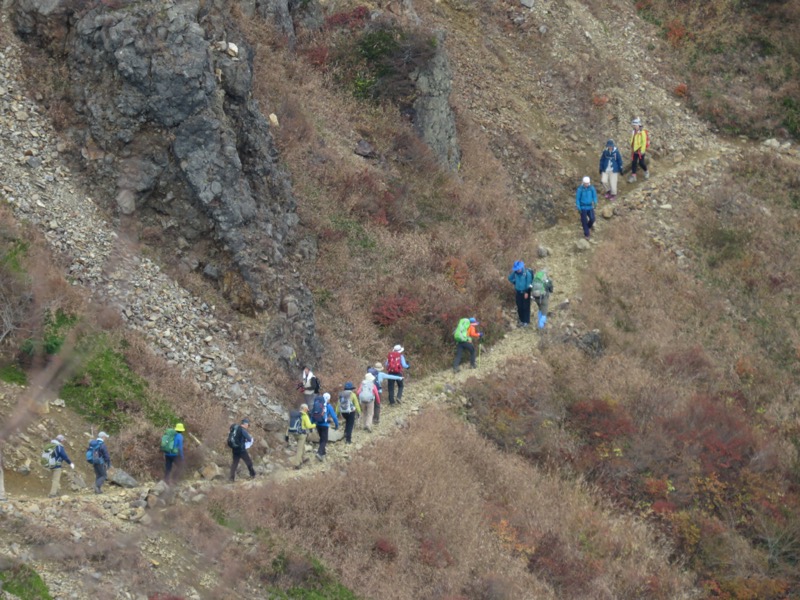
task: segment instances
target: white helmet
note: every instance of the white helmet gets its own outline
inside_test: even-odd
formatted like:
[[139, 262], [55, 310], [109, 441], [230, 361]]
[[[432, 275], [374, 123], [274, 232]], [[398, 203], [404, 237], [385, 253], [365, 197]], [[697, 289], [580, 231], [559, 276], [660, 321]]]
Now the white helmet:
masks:
[[634, 126], [641, 126], [641, 121], [639, 117], [632, 119], [631, 124]]

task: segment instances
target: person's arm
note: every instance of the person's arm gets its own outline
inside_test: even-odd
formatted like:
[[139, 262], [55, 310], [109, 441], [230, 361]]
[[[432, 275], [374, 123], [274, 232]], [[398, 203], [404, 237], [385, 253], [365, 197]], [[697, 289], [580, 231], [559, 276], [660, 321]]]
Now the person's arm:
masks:
[[183, 434], [177, 433], [175, 437], [176, 439], [176, 448], [181, 459], [184, 459], [184, 455]]
[[73, 464], [66, 452], [65, 448], [62, 446], [60, 446], [59, 449], [62, 456], [62, 461], [65, 462], [70, 465], [74, 465]]
[[301, 425], [303, 429], [307, 431], [311, 431], [314, 427], [307, 413], [301, 413]]
[[590, 186], [591, 191], [590, 193], [592, 204], [592, 208], [595, 208], [597, 204], [597, 194], [596, 190], [594, 186]]
[[351, 391], [351, 399], [354, 403], [358, 415], [361, 416], [362, 412], [362, 411], [359, 399], [357, 395]]
[[250, 433], [243, 427], [240, 426], [241, 434], [242, 432], [243, 440], [246, 442], [251, 442], [253, 438], [252, 437]]
[[335, 412], [330, 404], [328, 404], [328, 413], [333, 420], [335, 425], [335, 427], [337, 430], [339, 426], [339, 422], [337, 416]]
[[107, 447], [105, 443], [101, 443], [100, 453], [108, 467], [111, 467], [111, 461], [110, 454]]
[[515, 272], [512, 270], [507, 279], [509, 279], [507, 280], [513, 284], [514, 282], [515, 284]]
[[581, 198], [581, 190], [582, 186], [579, 186], [576, 191], [576, 209], [580, 211], [581, 209], [580, 196]]
[[405, 357], [405, 355], [401, 355], [401, 366], [405, 369], [411, 368]]

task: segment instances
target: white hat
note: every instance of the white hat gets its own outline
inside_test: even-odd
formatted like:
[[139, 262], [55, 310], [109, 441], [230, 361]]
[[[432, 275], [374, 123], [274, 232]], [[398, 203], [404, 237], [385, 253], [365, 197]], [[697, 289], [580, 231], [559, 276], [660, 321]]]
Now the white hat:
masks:
[[110, 437], [106, 432], [102, 431], [98, 433], [98, 438], [108, 438]]
[[325, 401], [329, 401], [331, 397], [329, 393], [325, 393], [324, 392], [323, 397]]
[[384, 369], [383, 365], [379, 362], [376, 362], [373, 367], [375, 370], [379, 371], [379, 372], [384, 370]]
[[589, 184], [591, 181], [589, 176], [584, 176], [582, 180], [584, 184]]
[[393, 351], [396, 352], [400, 352], [400, 353], [404, 352], [404, 348], [400, 345], [398, 344], [394, 346]]
[[365, 377], [366, 380], [371, 381], [375, 381], [375, 376], [370, 373], [367, 373]]
[[641, 125], [641, 121], [639, 117], [635, 118], [631, 121], [631, 124], [635, 126], [639, 126]]

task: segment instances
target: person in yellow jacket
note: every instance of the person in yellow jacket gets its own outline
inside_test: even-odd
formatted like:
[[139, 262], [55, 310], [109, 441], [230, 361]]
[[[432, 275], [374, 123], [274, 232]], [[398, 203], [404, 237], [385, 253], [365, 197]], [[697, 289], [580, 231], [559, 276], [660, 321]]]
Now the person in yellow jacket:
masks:
[[305, 448], [305, 443], [308, 435], [314, 428], [309, 416], [309, 409], [308, 405], [304, 403], [300, 407], [299, 411], [292, 411], [290, 414], [290, 422], [286, 437], [288, 443], [290, 432], [294, 436], [297, 443], [297, 448], [296, 453], [291, 462], [292, 466], [296, 469], [300, 469], [303, 463], [309, 459], [304, 458]]
[[649, 173], [645, 158], [648, 143], [647, 132], [643, 127], [639, 118], [635, 118], [631, 123], [633, 127], [630, 142], [632, 155], [631, 174], [628, 179], [629, 184], [637, 181], [637, 167], [641, 166], [645, 179], [649, 179]]

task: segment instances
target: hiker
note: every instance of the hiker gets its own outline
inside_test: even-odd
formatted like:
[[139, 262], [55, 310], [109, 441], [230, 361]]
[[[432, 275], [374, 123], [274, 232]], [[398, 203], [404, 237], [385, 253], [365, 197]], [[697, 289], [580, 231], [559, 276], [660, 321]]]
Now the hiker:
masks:
[[291, 462], [292, 466], [296, 469], [300, 469], [303, 463], [309, 460], [304, 457], [306, 440], [308, 435], [314, 428], [314, 427], [308, 415], [309, 411], [309, 406], [303, 402], [298, 411], [290, 411], [289, 426], [286, 436], [286, 440], [288, 443], [288, 435], [292, 433], [297, 443], [297, 450], [295, 455]]
[[68, 456], [63, 445], [67, 438], [62, 434], [58, 434], [45, 449], [45, 454], [49, 455], [50, 464], [47, 466], [52, 472], [51, 486], [49, 496], [51, 498], [58, 497], [60, 488], [60, 481], [62, 473], [62, 463], [65, 462], [74, 470], [75, 466]]
[[605, 194], [605, 198], [613, 201], [616, 199], [618, 186], [618, 178], [623, 169], [623, 164], [621, 154], [617, 148], [613, 139], [609, 139], [604, 150], [601, 155], [599, 165], [599, 172], [601, 177], [601, 181]]
[[581, 221], [585, 238], [590, 239], [591, 230], [595, 222], [595, 210], [597, 202], [597, 193], [588, 176], [584, 176], [581, 184], [576, 191], [576, 207], [580, 214]]
[[476, 368], [475, 355], [475, 348], [473, 342], [474, 339], [480, 339], [483, 334], [476, 331], [476, 326], [480, 324], [475, 317], [470, 318], [465, 318], [461, 319], [454, 333], [454, 337], [456, 342], [456, 356], [453, 365], [453, 369], [454, 373], [458, 373], [464, 349], [470, 353], [470, 360], [471, 368]]
[[106, 443], [110, 436], [106, 432], [101, 431], [95, 440], [90, 441], [87, 453], [87, 461], [93, 465], [95, 475], [94, 494], [102, 494], [102, 487], [107, 478], [107, 472], [111, 465], [110, 455]]
[[634, 118], [631, 123], [633, 130], [630, 141], [632, 155], [631, 174], [628, 179], [628, 183], [632, 183], [637, 181], [637, 169], [640, 165], [644, 173], [644, 178], [649, 180], [649, 173], [647, 165], [645, 161], [645, 154], [649, 144], [648, 133], [642, 126], [640, 118]]
[[232, 451], [232, 463], [229, 476], [229, 480], [233, 483], [240, 460], [243, 461], [247, 468], [251, 479], [255, 479], [256, 475], [251, 458], [247, 450], [252, 445], [253, 439], [249, 431], [250, 422], [248, 418], [243, 418], [240, 424], [235, 424], [231, 426], [228, 438], [228, 445]]
[[549, 297], [553, 290], [553, 284], [545, 269], [536, 272], [534, 276], [531, 292], [538, 309], [538, 314], [537, 325], [539, 329], [543, 329], [546, 323], [549, 304]]
[[328, 441], [329, 425], [329, 421], [332, 419], [338, 431], [339, 421], [333, 408], [330, 404], [330, 393], [325, 393], [321, 396], [315, 396], [311, 414], [311, 420], [315, 425], [320, 439], [318, 451], [315, 456], [319, 461], [323, 461], [326, 455], [326, 446]]
[[530, 323], [530, 289], [532, 282], [533, 274], [530, 269], [526, 269], [523, 261], [519, 260], [514, 262], [511, 272], [508, 277], [508, 281], [512, 283], [515, 289], [516, 303], [519, 321], [518, 326], [523, 327], [527, 327]]
[[[162, 438], [162, 448], [165, 458], [165, 469], [164, 482], [171, 486], [180, 475], [180, 467], [184, 460], [184, 454], [183, 435], [185, 428], [182, 423], [177, 423], [173, 429], [168, 429]], [[180, 463], [176, 469], [176, 473], [174, 477], [171, 475], [176, 462]]]
[[363, 410], [364, 416], [364, 429], [370, 433], [372, 430], [374, 412], [378, 410], [380, 399], [380, 391], [375, 383], [376, 378], [371, 372], [367, 372], [364, 379], [359, 386], [356, 391], [358, 398]]
[[[404, 355], [404, 348], [398, 343], [388, 355], [386, 363], [387, 372], [391, 375], [398, 376], [400, 379], [394, 378], [388, 380], [389, 405], [401, 404], [403, 392], [403, 369], [408, 369], [409, 365]], [[394, 393], [395, 384], [397, 384], [398, 390], [396, 400]]]
[[352, 444], [352, 433], [356, 419], [361, 417], [362, 413], [362, 409], [357, 394], [354, 392], [355, 388], [352, 382], [345, 382], [343, 391], [339, 393], [339, 397], [336, 410], [337, 415], [345, 419], [345, 440], [346, 444]]
[[375, 378], [375, 385], [377, 388], [378, 393], [374, 407], [374, 424], [378, 425], [380, 421], [380, 417], [381, 399], [383, 391], [383, 381], [392, 380], [399, 381], [403, 379], [402, 375], [393, 375], [385, 372], [383, 364], [377, 361], [373, 366], [368, 368], [367, 372], [372, 374]]
[[320, 388], [319, 380], [314, 374], [308, 366], [304, 366], [302, 376], [302, 381], [298, 387], [301, 389], [307, 402], [311, 401], [315, 395], [319, 394]]
[[2, 441], [0, 441], [0, 502], [3, 502], [7, 500], [6, 493], [5, 495], [4, 480], [3, 457], [2, 452]]

